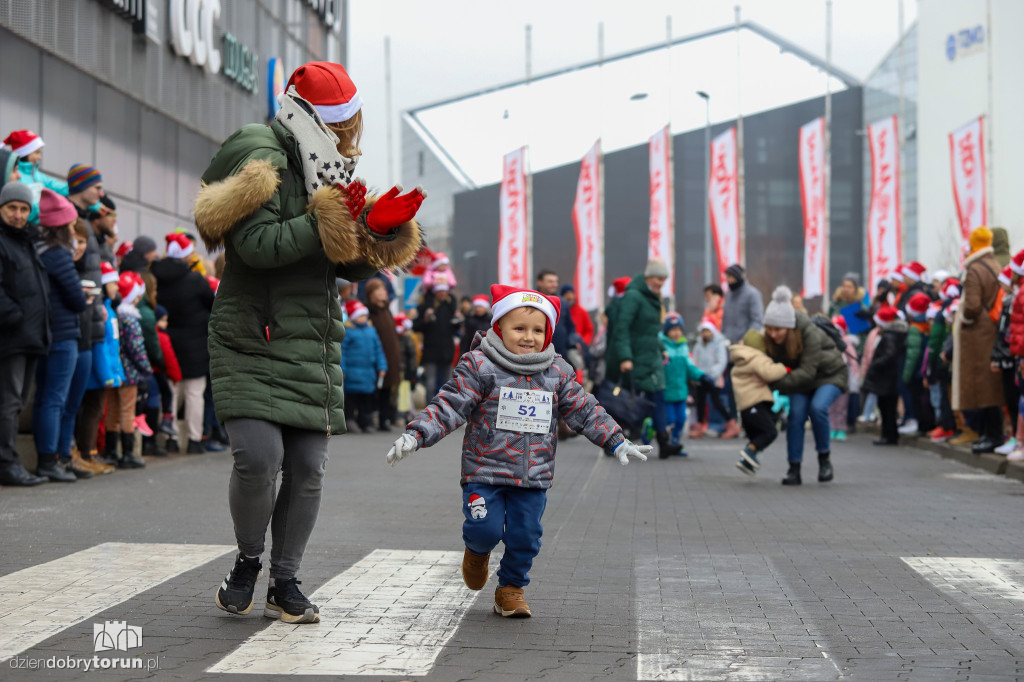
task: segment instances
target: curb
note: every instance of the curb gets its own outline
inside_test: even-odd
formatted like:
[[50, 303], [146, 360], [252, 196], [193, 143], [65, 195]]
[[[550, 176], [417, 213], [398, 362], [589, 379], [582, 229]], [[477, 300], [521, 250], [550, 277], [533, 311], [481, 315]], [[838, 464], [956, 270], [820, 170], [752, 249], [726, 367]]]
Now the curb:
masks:
[[[1005, 456], [992, 453], [979, 455], [972, 453], [969, 446], [955, 446], [944, 442], [940, 443], [934, 443], [925, 436], [913, 436], [899, 435], [899, 444], [905, 446], [927, 451], [937, 454], [943, 458], [958, 461], [969, 466], [983, 470], [996, 475], [1005, 475], [1009, 478], [1024, 482], [1024, 461], [1008, 462]], [[857, 423], [857, 429], [880, 436], [880, 427], [876, 424]]]

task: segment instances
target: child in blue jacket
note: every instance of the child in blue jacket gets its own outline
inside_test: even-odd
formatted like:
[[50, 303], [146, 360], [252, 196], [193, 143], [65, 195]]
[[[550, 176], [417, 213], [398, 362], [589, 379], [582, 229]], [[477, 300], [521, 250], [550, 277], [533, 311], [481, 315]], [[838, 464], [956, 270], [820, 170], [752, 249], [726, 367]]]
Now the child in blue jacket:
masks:
[[[692, 361], [689, 348], [684, 335], [684, 322], [682, 316], [677, 313], [671, 313], [666, 318], [659, 336], [666, 353], [666, 362], [665, 366], [666, 386], [665, 392], [666, 420], [670, 427], [671, 444], [680, 444], [680, 437], [687, 419], [686, 403], [689, 396], [689, 383], [698, 381], [711, 383], [704, 373]], [[679, 456], [687, 456], [685, 449], [679, 452]]]
[[362, 303], [356, 300], [346, 302], [346, 309], [349, 319], [342, 344], [342, 357], [341, 364], [344, 375], [345, 408], [346, 420], [350, 422], [354, 419], [363, 433], [369, 432], [372, 421], [376, 394], [379, 382], [387, 372], [387, 363], [381, 342], [375, 328], [368, 323], [369, 311]]

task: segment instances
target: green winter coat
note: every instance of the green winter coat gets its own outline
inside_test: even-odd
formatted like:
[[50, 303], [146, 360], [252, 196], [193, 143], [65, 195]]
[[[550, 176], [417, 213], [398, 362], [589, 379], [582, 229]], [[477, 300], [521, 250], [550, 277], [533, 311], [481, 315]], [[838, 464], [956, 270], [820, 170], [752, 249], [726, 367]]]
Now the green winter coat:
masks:
[[699, 381], [706, 374], [693, 363], [685, 337], [680, 337], [679, 341], [674, 341], [660, 331], [659, 336], [668, 356], [668, 361], [665, 365], [666, 385], [664, 398], [666, 402], [685, 402], [689, 396], [689, 382]]
[[665, 390], [665, 373], [663, 361], [663, 347], [659, 338], [662, 322], [660, 297], [647, 286], [644, 276], [640, 273], [634, 276], [619, 304], [609, 346], [615, 362], [607, 365], [608, 379], [618, 382], [620, 376], [619, 363], [630, 359], [634, 364], [633, 379], [635, 388], [640, 391], [653, 392]]
[[368, 198], [366, 211], [355, 220], [349, 214], [336, 187], [321, 187], [310, 197], [305, 190], [297, 143], [291, 133], [276, 121], [270, 125], [246, 125], [226, 140], [202, 177], [204, 185], [195, 204], [196, 225], [208, 248], [225, 248], [225, 267], [208, 325], [212, 386], [218, 420], [249, 418], [330, 434], [345, 432], [340, 345], [344, 335], [336, 278], [364, 280], [383, 267], [405, 267], [421, 247], [420, 231], [413, 220], [378, 238], [366, 228], [365, 217], [374, 200]]
[[909, 384], [920, 369], [924, 350], [927, 344], [927, 339], [920, 329], [911, 324], [908, 334], [906, 355], [902, 378], [904, 384]]
[[825, 385], [833, 384], [845, 392], [847, 388], [848, 376], [848, 369], [844, 358], [831, 339], [824, 331], [812, 322], [807, 314], [797, 310], [795, 329], [802, 334], [803, 351], [799, 358], [789, 358], [773, 353], [773, 346], [769, 343], [768, 354], [772, 359], [789, 367], [792, 371], [780, 380], [770, 386], [784, 395], [799, 393], [810, 393]]
[[159, 342], [159, 338], [156, 325], [157, 321], [155, 311], [151, 308], [147, 299], [144, 295], [138, 303], [137, 308], [140, 314], [140, 321], [146, 353], [152, 367], [162, 369], [164, 368], [164, 357]]

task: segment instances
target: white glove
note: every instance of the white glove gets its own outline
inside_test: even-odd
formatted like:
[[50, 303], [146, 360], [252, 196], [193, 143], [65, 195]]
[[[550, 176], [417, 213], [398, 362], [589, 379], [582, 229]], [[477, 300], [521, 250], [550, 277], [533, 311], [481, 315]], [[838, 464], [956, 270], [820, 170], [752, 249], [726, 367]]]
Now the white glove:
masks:
[[638, 446], [630, 441], [626, 440], [618, 445], [613, 452], [623, 466], [628, 465], [628, 458], [632, 457], [641, 461], [645, 461], [648, 459], [646, 455], [653, 451], [653, 446], [647, 445], [642, 445]]
[[417, 439], [413, 436], [407, 433], [403, 433], [394, 443], [387, 455], [387, 461], [389, 465], [394, 466], [400, 461], [420, 448]]

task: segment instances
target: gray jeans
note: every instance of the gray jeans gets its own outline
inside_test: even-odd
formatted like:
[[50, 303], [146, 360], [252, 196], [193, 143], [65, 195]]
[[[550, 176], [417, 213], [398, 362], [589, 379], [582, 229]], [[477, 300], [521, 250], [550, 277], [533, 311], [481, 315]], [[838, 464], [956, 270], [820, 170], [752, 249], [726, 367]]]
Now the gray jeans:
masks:
[[[229, 504], [239, 550], [248, 556], [259, 556], [264, 552], [266, 529], [270, 524], [272, 536], [270, 576], [276, 579], [290, 579], [296, 576], [307, 543], [317, 519], [321, 499], [322, 483], [328, 460], [328, 435], [324, 432], [300, 429], [257, 419], [234, 419], [226, 422], [225, 427], [229, 435], [234, 463], [229, 485]], [[280, 491], [275, 490], [278, 472], [282, 474]]]
[[9, 467], [20, 463], [16, 448], [20, 413], [25, 403], [39, 357], [20, 354], [0, 357], [0, 467]]

